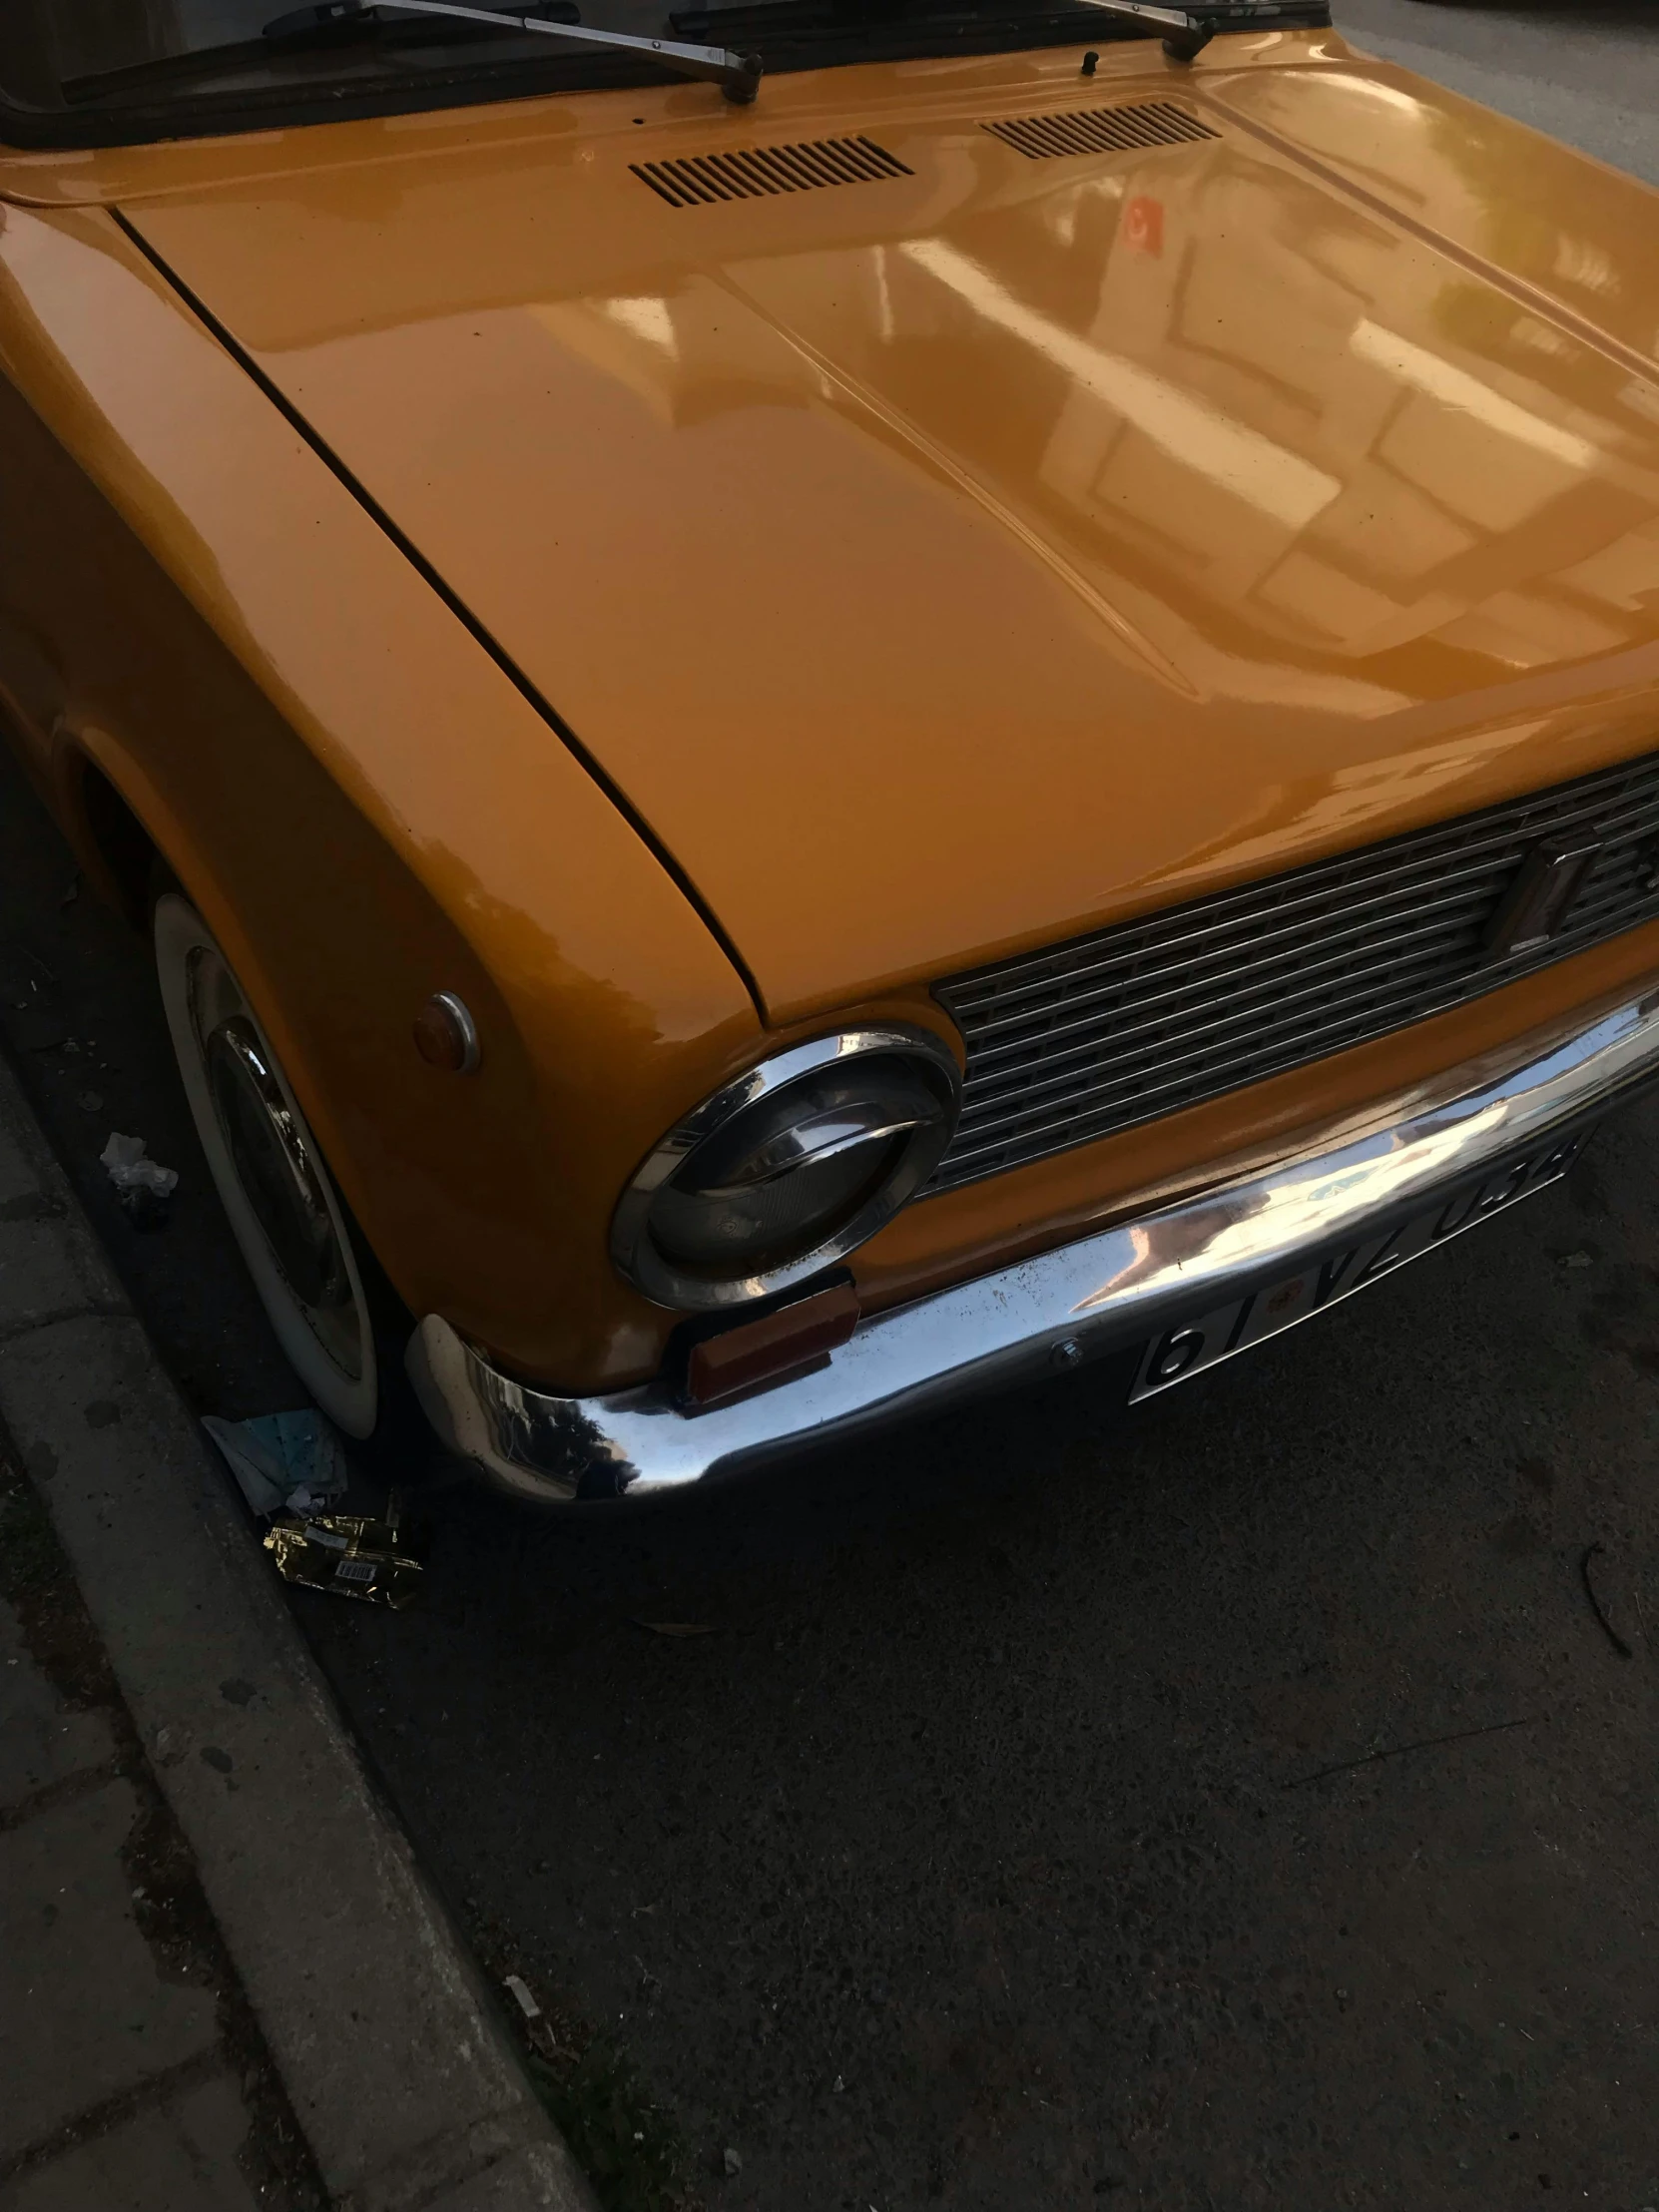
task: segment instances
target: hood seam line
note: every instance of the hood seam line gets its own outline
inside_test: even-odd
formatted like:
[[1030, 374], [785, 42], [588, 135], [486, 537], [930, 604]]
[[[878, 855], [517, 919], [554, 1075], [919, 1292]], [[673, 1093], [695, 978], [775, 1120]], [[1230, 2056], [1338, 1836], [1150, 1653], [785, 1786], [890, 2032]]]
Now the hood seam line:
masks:
[[767, 1007], [755, 973], [692, 878], [619, 785], [394, 519], [267, 372], [141, 233], [118, 205], [104, 210], [132, 244], [399, 551], [529, 705], [542, 718], [623, 817], [710, 931], [745, 986], [763, 1028], [769, 1027]]

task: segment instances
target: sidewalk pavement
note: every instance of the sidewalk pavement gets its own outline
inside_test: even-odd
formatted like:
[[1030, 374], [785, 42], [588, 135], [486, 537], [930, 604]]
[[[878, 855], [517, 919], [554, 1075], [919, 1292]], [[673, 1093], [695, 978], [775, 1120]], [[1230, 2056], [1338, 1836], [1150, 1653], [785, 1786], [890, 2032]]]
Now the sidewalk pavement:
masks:
[[4, 1065], [0, 1065], [0, 2212], [593, 2212], [593, 2199], [527, 2081], [495, 2003], [368, 1779], [244, 1515], [156, 1356]]
[[0, 1576], [24, 1609], [0, 1600], [0, 2169], [3, 2212], [86, 2212], [117, 2204], [157, 2212], [252, 2212], [255, 2206], [310, 2207], [326, 2201], [240, 1990], [228, 1971], [193, 1871], [39, 1505], [12, 1469], [0, 1468]]

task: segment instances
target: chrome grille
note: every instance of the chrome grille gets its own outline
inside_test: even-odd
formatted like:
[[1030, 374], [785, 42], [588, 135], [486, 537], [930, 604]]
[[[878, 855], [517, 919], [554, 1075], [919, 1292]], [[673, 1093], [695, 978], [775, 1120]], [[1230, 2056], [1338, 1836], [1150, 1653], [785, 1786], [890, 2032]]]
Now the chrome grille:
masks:
[[[1659, 754], [1528, 797], [942, 982], [934, 989], [967, 1041], [963, 1115], [929, 1189], [946, 1190], [1180, 1110], [1439, 1013], [1659, 914]], [[1594, 838], [1602, 845], [1553, 937], [1539, 946], [1494, 961], [1482, 941], [1529, 853], [1544, 840]]]
[[1060, 112], [984, 123], [980, 127], [1032, 159], [1120, 151], [1218, 138], [1220, 134], [1184, 109], [1167, 102], [1147, 102], [1083, 111]]

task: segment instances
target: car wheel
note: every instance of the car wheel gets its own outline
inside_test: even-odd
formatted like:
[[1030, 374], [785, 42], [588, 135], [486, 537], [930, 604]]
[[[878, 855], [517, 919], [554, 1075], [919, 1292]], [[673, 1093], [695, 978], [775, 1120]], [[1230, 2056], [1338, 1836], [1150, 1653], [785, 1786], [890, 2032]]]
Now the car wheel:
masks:
[[367, 1440], [381, 1423], [383, 1368], [364, 1274], [373, 1275], [372, 1258], [355, 1250], [348, 1216], [280, 1068], [229, 962], [202, 917], [186, 897], [168, 888], [154, 902], [154, 939], [163, 1002], [187, 1098], [225, 1212], [279, 1343], [314, 1403], [349, 1437]]

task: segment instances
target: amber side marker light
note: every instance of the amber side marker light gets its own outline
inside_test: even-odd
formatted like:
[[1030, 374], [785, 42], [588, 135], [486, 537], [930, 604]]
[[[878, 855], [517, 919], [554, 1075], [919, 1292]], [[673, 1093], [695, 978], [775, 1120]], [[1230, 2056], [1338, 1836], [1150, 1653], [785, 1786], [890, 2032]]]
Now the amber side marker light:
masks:
[[707, 1406], [783, 1380], [821, 1364], [853, 1334], [861, 1310], [856, 1287], [844, 1282], [795, 1302], [758, 1320], [742, 1323], [693, 1343], [686, 1358], [684, 1398], [692, 1406]]
[[477, 1029], [465, 1004], [453, 993], [441, 991], [428, 1000], [418, 1013], [413, 1024], [414, 1045], [422, 1058], [434, 1067], [459, 1075], [476, 1071], [481, 1058]]

